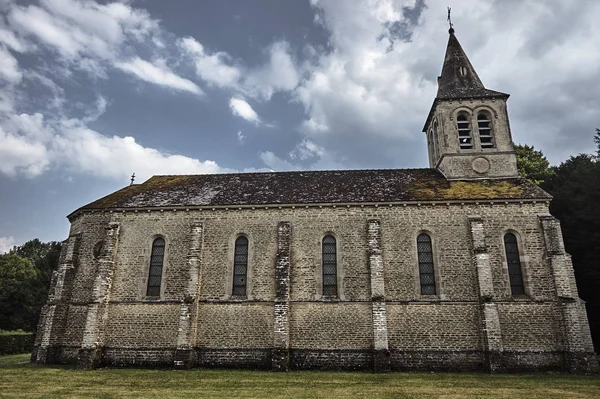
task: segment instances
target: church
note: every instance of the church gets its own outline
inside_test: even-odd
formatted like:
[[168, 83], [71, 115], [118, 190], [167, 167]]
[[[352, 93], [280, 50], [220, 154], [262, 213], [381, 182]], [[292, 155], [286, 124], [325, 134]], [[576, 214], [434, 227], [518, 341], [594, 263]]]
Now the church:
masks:
[[277, 370], [321, 369], [389, 371], [416, 370], [482, 371], [495, 372], [554, 370], [583, 372], [598, 371], [584, 305], [577, 292], [570, 256], [565, 252], [559, 221], [548, 213], [551, 196], [518, 174], [507, 110], [508, 94], [485, 88], [451, 28], [437, 93], [428, 116], [424, 114], [430, 169], [411, 169], [314, 171], [203, 175], [155, 176], [141, 184], [134, 184], [80, 208], [68, 216], [71, 226], [39, 323], [31, 361], [42, 364], [75, 363], [83, 370], [106, 366], [226, 367]]

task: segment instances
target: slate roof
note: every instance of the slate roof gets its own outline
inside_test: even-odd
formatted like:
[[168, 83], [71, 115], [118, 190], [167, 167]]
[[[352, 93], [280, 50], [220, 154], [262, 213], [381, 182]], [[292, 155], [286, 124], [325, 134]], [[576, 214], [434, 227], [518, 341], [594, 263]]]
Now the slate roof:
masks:
[[[454, 28], [449, 29], [449, 38], [441, 74], [438, 80], [438, 90], [437, 95], [433, 103], [423, 129], [424, 133], [433, 115], [434, 108], [440, 100], [452, 100], [478, 98], [508, 98], [509, 94], [487, 89], [482, 82], [459, 42], [454, 33]], [[467, 72], [461, 74], [461, 68]]]
[[[441, 75], [438, 82], [438, 86], [437, 99], [455, 99], [497, 97], [508, 97], [508, 94], [492, 90], [487, 89], [483, 84], [460, 44], [454, 33], [454, 29], [451, 28]], [[466, 72], [464, 74], [460, 72], [462, 66]]]
[[84, 206], [74, 213], [83, 210], [101, 210], [154, 207], [176, 207], [246, 205], [365, 203], [417, 201], [516, 199], [536, 199], [547, 200], [551, 198], [548, 194], [526, 179], [519, 178], [466, 181], [449, 181], [436, 169], [383, 169], [379, 170], [350, 170], [249, 173], [171, 176], [155, 176], [141, 184], [134, 184]]

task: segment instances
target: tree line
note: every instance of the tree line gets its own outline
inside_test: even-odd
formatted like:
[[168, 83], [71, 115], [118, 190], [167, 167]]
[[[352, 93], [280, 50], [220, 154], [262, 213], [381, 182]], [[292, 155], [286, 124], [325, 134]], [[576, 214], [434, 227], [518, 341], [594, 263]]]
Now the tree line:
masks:
[[[541, 187], [554, 197], [550, 205], [550, 212], [561, 221], [565, 247], [572, 257], [579, 294], [587, 303], [588, 314], [597, 351], [600, 351], [600, 128], [593, 137], [597, 147], [597, 154], [581, 154], [571, 157], [557, 166], [551, 166], [543, 153], [528, 145], [517, 145], [516, 150], [519, 173]], [[14, 330], [35, 331], [41, 308], [46, 301], [53, 270], [58, 268], [61, 243], [52, 241], [45, 243], [35, 238], [20, 246], [15, 246], [8, 254], [0, 255], [0, 330]]]

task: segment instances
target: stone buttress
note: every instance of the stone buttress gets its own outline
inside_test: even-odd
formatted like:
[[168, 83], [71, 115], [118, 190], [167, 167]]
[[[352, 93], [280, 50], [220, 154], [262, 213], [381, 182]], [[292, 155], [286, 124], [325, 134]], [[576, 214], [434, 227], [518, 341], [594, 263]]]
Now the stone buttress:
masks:
[[119, 223], [111, 222], [105, 228], [105, 251], [100, 257], [98, 264], [98, 268], [95, 279], [93, 284], [91, 301], [88, 306], [82, 344], [78, 357], [78, 367], [82, 369], [93, 369], [101, 365], [105, 338], [105, 330], [108, 313], [108, 305], [110, 297], [113, 276], [118, 248], [118, 243], [120, 227]]
[[482, 218], [478, 216], [469, 216], [469, 221], [470, 231], [472, 242], [473, 262], [477, 272], [477, 279], [479, 291], [481, 319], [482, 321], [482, 333], [484, 344], [484, 360], [486, 369], [490, 372], [500, 371], [501, 367], [500, 363], [500, 359], [503, 348], [501, 329], [497, 304], [494, 301], [494, 295], [492, 271], [490, 264], [490, 258], [485, 239], [485, 228]]
[[373, 341], [373, 371], [378, 372], [386, 372], [390, 371], [390, 354], [388, 344], [387, 309], [385, 299], [385, 292], [384, 265], [381, 247], [381, 223], [377, 220], [369, 220], [367, 223], [367, 231], [369, 263], [371, 287], [372, 313]]
[[274, 325], [273, 338], [272, 369], [275, 371], [287, 371], [289, 368], [290, 358], [289, 349], [290, 345], [289, 328], [290, 280], [291, 236], [291, 224], [288, 222], [280, 222], [277, 228], [277, 250], [275, 270], [275, 290], [276, 296], [274, 302]]
[[64, 336], [72, 289], [72, 284], [77, 266], [79, 248], [81, 241], [81, 234], [76, 234], [71, 236], [63, 242], [63, 246], [60, 257], [59, 266], [57, 270], [53, 272], [51, 282], [47, 303], [43, 306], [37, 330], [36, 340], [32, 354], [31, 360], [41, 364], [51, 364], [61, 361], [61, 337]]
[[598, 372], [598, 363], [595, 356], [584, 303], [579, 297], [576, 285], [575, 278], [570, 256], [565, 251], [559, 220], [548, 214], [538, 216], [542, 228], [546, 259], [552, 271], [561, 312], [564, 338], [564, 369], [571, 372], [576, 371]]
[[191, 224], [190, 239], [190, 245], [187, 263], [189, 274], [188, 283], [185, 289], [183, 300], [180, 307], [179, 323], [177, 337], [177, 348], [175, 353], [174, 366], [176, 368], [186, 369], [194, 366], [196, 362], [196, 353], [194, 349], [198, 316], [198, 308], [197, 299], [198, 289], [200, 285], [200, 258], [202, 249], [203, 235], [203, 224], [200, 222], [195, 222]]

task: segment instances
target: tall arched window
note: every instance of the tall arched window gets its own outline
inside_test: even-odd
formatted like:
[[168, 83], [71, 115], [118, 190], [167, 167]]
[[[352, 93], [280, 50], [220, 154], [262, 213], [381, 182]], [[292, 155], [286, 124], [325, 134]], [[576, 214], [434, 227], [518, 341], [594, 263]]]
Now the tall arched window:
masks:
[[246, 296], [248, 259], [248, 238], [241, 236], [235, 240], [234, 262], [233, 283], [232, 295], [237, 296]]
[[457, 127], [458, 131], [459, 143], [461, 149], [469, 149], [473, 147], [471, 131], [470, 123], [468, 114], [462, 111], [457, 117]]
[[438, 123], [436, 119], [433, 124], [433, 138], [432, 136], [433, 154], [434, 156], [437, 160], [438, 152], [437, 154], [438, 148], [437, 150], [438, 145], [438, 141], [437, 143], [438, 137]]
[[436, 293], [434, 269], [433, 252], [431, 237], [425, 233], [421, 233], [417, 238], [417, 245], [419, 269], [421, 294], [424, 295], [435, 295]]
[[336, 239], [331, 235], [326, 235], [322, 241], [322, 274], [323, 296], [337, 296], [337, 264]]
[[481, 146], [481, 148], [493, 148], [494, 146], [491, 124], [491, 118], [489, 114], [485, 112], [479, 112], [477, 117], [479, 134]]
[[160, 296], [163, 267], [165, 248], [165, 240], [159, 237], [153, 241], [151, 255], [147, 289], [146, 295], [150, 297], [156, 297]]
[[525, 294], [520, 257], [517, 239], [514, 233], [507, 233], [504, 237], [504, 242], [510, 282], [511, 290], [512, 295], [521, 295]]

